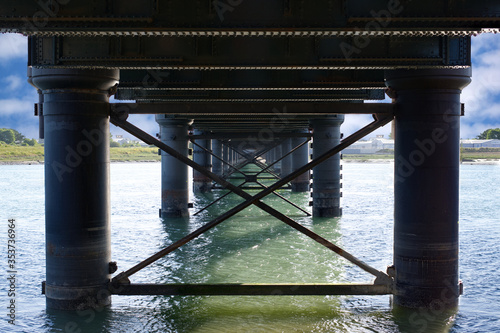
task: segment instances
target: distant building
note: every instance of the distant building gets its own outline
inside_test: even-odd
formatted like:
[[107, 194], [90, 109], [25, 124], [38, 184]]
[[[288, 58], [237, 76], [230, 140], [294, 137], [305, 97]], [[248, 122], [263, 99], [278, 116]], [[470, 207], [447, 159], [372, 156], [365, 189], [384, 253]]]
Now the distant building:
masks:
[[126, 138], [123, 137], [123, 135], [114, 135], [112, 138], [113, 141], [117, 142], [121, 145], [122, 144], [126, 144], [130, 142], [130, 140]]
[[135, 144], [139, 144], [142, 147], [146, 147], [150, 146], [146, 143], [140, 140], [135, 140], [131, 141], [131, 143]]
[[[388, 150], [394, 150], [394, 140], [390, 139], [385, 139], [382, 134], [375, 137], [367, 140], [361, 140], [353, 144], [347, 148], [342, 151], [343, 154], [375, 154], [383, 150], [387, 151]], [[466, 140], [460, 140], [461, 147], [466, 148], [500, 148], [500, 140], [496, 139], [483, 140], [470, 139]]]
[[470, 140], [462, 140], [460, 141], [461, 145], [461, 147], [466, 148], [500, 148], [500, 140], [496, 139], [482, 140], [472, 139], [468, 139]]
[[382, 150], [394, 150], [394, 140], [390, 139], [385, 139], [383, 135], [377, 135], [376, 138], [372, 138], [367, 140], [361, 140], [353, 144], [347, 148], [342, 151], [343, 154], [375, 154]]

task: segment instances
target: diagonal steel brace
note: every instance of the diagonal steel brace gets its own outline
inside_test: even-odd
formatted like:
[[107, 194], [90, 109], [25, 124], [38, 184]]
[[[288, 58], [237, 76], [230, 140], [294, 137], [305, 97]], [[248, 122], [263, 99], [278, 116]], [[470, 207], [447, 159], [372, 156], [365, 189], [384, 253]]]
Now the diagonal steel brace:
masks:
[[195, 142], [195, 140], [191, 139], [190, 138], [191, 143], [197, 147], [208, 153], [212, 156], [219, 160], [224, 164], [228, 165], [228, 167], [233, 169], [238, 172], [244, 175], [246, 174], [237, 168], [230, 163], [226, 161], [220, 157], [216, 155], [210, 150], [206, 148]]
[[[204, 207], [192, 215], [195, 216], [199, 214], [207, 209], [213, 205], [220, 201], [227, 196], [232, 193], [234, 193], [231, 191], [229, 191], [223, 195], [212, 202], [208, 205]], [[241, 187], [247, 183], [245, 180], [243, 183], [238, 185], [238, 187]]]
[[259, 200], [276, 190], [301, 174], [311, 169], [378, 128], [388, 123], [393, 119], [392, 115], [376, 120], [345, 139], [338, 145], [309, 163], [298, 169], [253, 197], [241, 189], [219, 177], [155, 138], [123, 119], [116, 115], [111, 115], [111, 122], [147, 143], [153, 144], [203, 174], [247, 200], [169, 246], [146, 259], [126, 271], [119, 274], [112, 279], [113, 284], [129, 283], [128, 277], [168, 254], [246, 208], [253, 204], [319, 243], [376, 277], [375, 283], [392, 285], [393, 281], [388, 275], [372, 267], [320, 236], [267, 205]]
[[[246, 154], [240, 151], [235, 147], [231, 145], [232, 149], [245, 158], [245, 161], [238, 165], [239, 168], [242, 168], [247, 165], [252, 163], [264, 170], [269, 168], [271, 166], [266, 166], [266, 165], [258, 161], [258, 157], [259, 157], [268, 152], [274, 148], [278, 146], [281, 141], [278, 142], [275, 142], [274, 141], [272, 145], [266, 145], [263, 149], [252, 155], [250, 154]], [[275, 173], [271, 171], [266, 172], [274, 176], [275, 176], [276, 180], [281, 178]], [[260, 174], [262, 171], [258, 173]]]
[[310, 141], [310, 138], [307, 138], [306, 141], [302, 142], [302, 143], [295, 147], [290, 151], [277, 160], [271, 164], [269, 165], [258, 173], [256, 174], [258, 175], [264, 172], [280, 161], [281, 161], [293, 153], [301, 147], [306, 144]]
[[[305, 216], [311, 216], [311, 214], [297, 205], [292, 202], [281, 195], [275, 191], [273, 191], [272, 194], [273, 194], [281, 199], [287, 203], [298, 209], [304, 213], [307, 215]], [[264, 189], [268, 187], [257, 180], [256, 182], [260, 187]]]

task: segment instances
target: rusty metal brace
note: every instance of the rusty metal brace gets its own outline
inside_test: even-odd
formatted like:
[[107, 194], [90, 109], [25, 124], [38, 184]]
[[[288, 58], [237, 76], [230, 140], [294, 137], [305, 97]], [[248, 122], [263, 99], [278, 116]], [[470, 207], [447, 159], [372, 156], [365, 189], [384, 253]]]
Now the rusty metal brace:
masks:
[[282, 179], [253, 197], [241, 189], [209, 171], [160, 141], [123, 119], [126, 115], [111, 115], [111, 122], [147, 143], [153, 144], [203, 174], [247, 200], [181, 239], [124, 272], [120, 273], [112, 279], [112, 283], [119, 284], [123, 282], [127, 283], [129, 277], [144, 268], [212, 228], [249, 206], [254, 204], [260, 208], [331, 250], [376, 277], [376, 282], [392, 286], [393, 280], [389, 275], [372, 267], [320, 236], [267, 205], [259, 200], [276, 190], [301, 174], [311, 169], [378, 128], [392, 121], [393, 115], [386, 116], [381, 119], [375, 117], [375, 121], [342, 140], [340, 144]]

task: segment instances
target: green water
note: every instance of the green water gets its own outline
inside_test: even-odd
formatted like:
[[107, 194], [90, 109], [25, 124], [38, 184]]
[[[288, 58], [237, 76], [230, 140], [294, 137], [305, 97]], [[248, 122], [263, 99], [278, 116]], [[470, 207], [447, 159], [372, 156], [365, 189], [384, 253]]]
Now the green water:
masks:
[[[14, 327], [0, 321], [0, 332], [286, 332], [452, 332], [494, 332], [499, 328], [500, 279], [496, 273], [500, 251], [498, 197], [477, 201], [486, 193], [495, 193], [499, 183], [500, 165], [486, 166], [461, 166], [461, 239], [460, 272], [465, 288], [459, 309], [450, 312], [438, 309], [424, 311], [393, 309], [388, 296], [114, 296], [111, 308], [80, 312], [61, 312], [46, 309], [44, 297], [40, 292], [40, 283], [45, 279], [44, 256], [43, 166], [2, 166], [0, 181], [10, 192], [3, 196], [2, 208], [19, 221], [19, 266], [18, 325]], [[130, 278], [134, 283], [371, 283], [373, 277], [283, 223], [252, 206]], [[232, 195], [202, 213], [187, 220], [180, 219], [162, 220], [158, 218], [160, 183], [160, 163], [118, 163], [111, 165], [112, 259], [118, 262], [119, 272], [129, 268], [241, 202], [242, 198]], [[264, 201], [325, 238], [333, 242], [379, 270], [383, 270], [392, 263], [392, 164], [347, 163], [344, 167], [343, 207], [344, 215], [340, 218], [325, 219], [311, 218], [275, 196], [269, 196]], [[225, 192], [215, 191], [206, 195], [191, 195], [194, 205], [192, 214]], [[280, 191], [282, 195], [308, 210], [309, 194]], [[23, 205], [19, 205], [18, 198], [24, 198]]]

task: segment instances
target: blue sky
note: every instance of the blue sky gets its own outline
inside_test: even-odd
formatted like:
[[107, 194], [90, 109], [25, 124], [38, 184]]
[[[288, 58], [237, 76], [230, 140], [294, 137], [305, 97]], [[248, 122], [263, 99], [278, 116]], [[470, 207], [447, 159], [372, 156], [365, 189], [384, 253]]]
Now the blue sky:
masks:
[[[466, 115], [461, 119], [461, 138], [473, 138], [488, 128], [500, 128], [500, 35], [490, 34], [484, 34], [472, 38], [473, 73], [472, 82], [462, 93], [461, 100], [466, 106]], [[16, 129], [29, 138], [38, 138], [38, 120], [33, 114], [33, 104], [39, 100], [35, 89], [26, 82], [27, 61], [27, 39], [21, 35], [9, 34], [0, 34], [0, 80], [2, 88], [0, 92], [0, 127]], [[356, 116], [348, 115], [341, 131], [348, 135], [372, 120], [371, 116]], [[158, 132], [158, 127], [153, 116], [135, 115], [129, 118], [132, 122], [151, 134]], [[390, 126], [386, 126], [375, 133], [388, 135], [390, 131]], [[111, 134], [122, 134], [124, 132], [111, 125]]]

